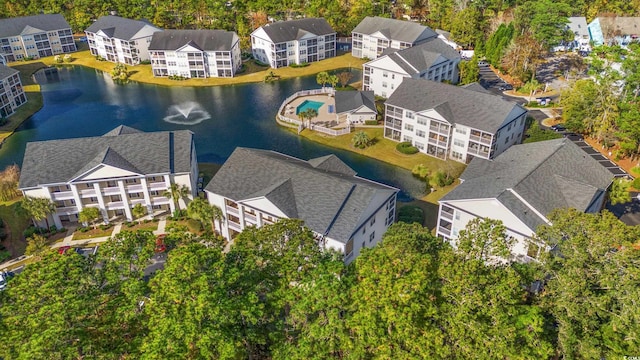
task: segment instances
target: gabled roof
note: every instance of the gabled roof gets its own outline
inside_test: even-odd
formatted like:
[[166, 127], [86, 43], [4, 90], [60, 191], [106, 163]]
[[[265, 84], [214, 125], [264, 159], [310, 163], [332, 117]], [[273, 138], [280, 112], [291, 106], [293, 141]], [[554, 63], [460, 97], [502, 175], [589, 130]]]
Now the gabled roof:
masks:
[[85, 30], [87, 32], [96, 33], [102, 30], [109, 37], [128, 41], [134, 39], [134, 36], [139, 33], [142, 29], [147, 28], [152, 31], [163, 31], [145, 21], [135, 20], [110, 15], [101, 17]]
[[190, 45], [203, 51], [230, 51], [234, 45], [240, 40], [235, 32], [220, 30], [166, 30], [161, 32], [157, 32], [153, 34], [152, 40], [149, 46], [149, 50], [178, 50], [186, 45]]
[[386, 104], [418, 112], [436, 108], [446, 103], [451, 115], [443, 114], [448, 122], [466, 125], [479, 130], [495, 133], [513, 111], [522, 114], [527, 111], [516, 103], [504, 100], [501, 96], [491, 94], [466, 88], [428, 80], [420, 79], [405, 78], [389, 98]]
[[387, 39], [390, 39], [415, 44], [428, 39], [437, 37], [437, 34], [430, 28], [414, 22], [378, 17], [366, 17], [351, 31], [354, 33], [366, 34], [370, 35], [380, 31]]
[[534, 212], [531, 207], [545, 217], [554, 209], [572, 207], [585, 212], [595, 199], [604, 193], [613, 179], [613, 175], [597, 161], [583, 151], [575, 144], [566, 138], [512, 146], [493, 160], [474, 158], [460, 177], [465, 181], [442, 198], [441, 202], [493, 198], [499, 201], [532, 230], [547, 221]]
[[[385, 55], [409, 74], [417, 74], [428, 70], [441, 57], [449, 60], [460, 59], [460, 54], [440, 39], [436, 38], [423, 43], [403, 50], [388, 49], [383, 52], [383, 56]], [[373, 65], [381, 59], [380, 58], [367, 63]]]
[[460, 87], [468, 89], [474, 91], [482, 92], [483, 93], [490, 94], [492, 93], [477, 82], [473, 82], [473, 83], [468, 84], [460, 86]]
[[374, 92], [372, 91], [337, 91], [335, 94], [336, 113], [340, 114], [349, 111], [355, 110], [363, 106], [368, 108], [375, 112], [376, 110]]
[[44, 14], [40, 15], [0, 19], [0, 38], [15, 36], [17, 36], [24, 33], [26, 27], [32, 27], [27, 31], [33, 31], [33, 29], [38, 29], [37, 33], [56, 30], [70, 29], [70, 26], [61, 14]]
[[14, 74], [19, 73], [19, 71], [8, 66], [1, 64], [0, 65], [0, 81], [4, 79], [14, 75]]
[[265, 25], [261, 27], [269, 37], [273, 43], [279, 43], [291, 41], [299, 39], [310, 33], [318, 36], [336, 33], [324, 18], [306, 18], [304, 19], [276, 22]]
[[395, 193], [397, 189], [354, 176], [355, 172], [333, 155], [305, 161], [272, 151], [243, 148], [237, 148], [206, 187], [206, 191], [240, 202], [264, 196], [288, 216], [302, 219], [309, 228], [316, 232], [345, 243], [363, 222], [380, 206]]
[[27, 188], [59, 183], [66, 183], [101, 164], [115, 167], [135, 173], [142, 174], [188, 173], [191, 168], [193, 133], [187, 130], [154, 132], [141, 132], [128, 127], [119, 127], [102, 136], [71, 139], [31, 142], [27, 144], [24, 157], [19, 184], [19, 188]]
[[575, 34], [581, 36], [589, 36], [588, 27], [585, 17], [569, 17], [568, 20], [567, 26], [569, 30], [573, 32]]

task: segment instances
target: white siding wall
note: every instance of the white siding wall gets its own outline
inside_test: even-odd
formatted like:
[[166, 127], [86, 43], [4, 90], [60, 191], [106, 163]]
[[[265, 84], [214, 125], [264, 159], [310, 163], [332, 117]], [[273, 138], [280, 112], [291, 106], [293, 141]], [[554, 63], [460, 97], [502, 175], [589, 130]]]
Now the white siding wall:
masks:
[[494, 154], [494, 157], [503, 152], [511, 146], [520, 143], [524, 134], [525, 128], [526, 113], [517, 117], [516, 111], [520, 109], [516, 107], [509, 116], [502, 127], [496, 132], [496, 146]]

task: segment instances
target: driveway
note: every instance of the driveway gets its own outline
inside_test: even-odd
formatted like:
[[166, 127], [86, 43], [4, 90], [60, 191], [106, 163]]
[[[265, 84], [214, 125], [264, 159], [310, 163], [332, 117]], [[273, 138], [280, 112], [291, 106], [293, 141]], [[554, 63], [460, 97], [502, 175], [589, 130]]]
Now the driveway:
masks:
[[608, 210], [621, 220], [624, 223], [631, 226], [640, 225], [640, 199], [638, 199], [638, 193], [632, 192], [631, 195], [632, 201], [622, 204], [613, 205], [609, 202], [606, 206], [607, 211]]
[[488, 64], [479, 64], [479, 84], [491, 93], [495, 95], [501, 96], [506, 100], [515, 102], [522, 105], [526, 103], [525, 99], [518, 97], [513, 97], [505, 94], [503, 91], [499, 90], [499, 87], [505, 83], [489, 66]]

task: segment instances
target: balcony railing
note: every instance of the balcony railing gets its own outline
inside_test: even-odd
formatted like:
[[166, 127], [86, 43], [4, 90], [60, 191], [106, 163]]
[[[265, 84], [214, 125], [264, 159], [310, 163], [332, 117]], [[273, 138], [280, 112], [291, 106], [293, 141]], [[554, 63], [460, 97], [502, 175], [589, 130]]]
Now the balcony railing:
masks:
[[474, 135], [470, 135], [470, 140], [478, 142], [483, 144], [490, 145], [491, 145], [492, 139], [489, 137], [482, 137]]
[[447, 142], [443, 141], [440, 141], [429, 137], [428, 142], [431, 144], [437, 145], [441, 147], [446, 148], [447, 146]]
[[131, 204], [132, 205], [140, 204], [145, 205], [145, 199], [141, 198], [143, 199], [130, 199], [129, 201]]
[[149, 183], [148, 187], [152, 190], [162, 190], [167, 189], [167, 186], [165, 182], [151, 182], [153, 183]]
[[119, 194], [120, 190], [119, 187], [109, 187], [105, 188], [102, 188], [102, 193], [105, 195], [115, 195]]
[[120, 209], [124, 208], [124, 202], [122, 201], [114, 201], [112, 202], [108, 202], [106, 205], [107, 209], [109, 210]]
[[84, 189], [79, 191], [81, 197], [92, 197], [96, 196], [96, 192], [95, 189]]
[[237, 223], [230, 220], [227, 220], [229, 228], [234, 230], [236, 231], [240, 231], [242, 230], [240, 224]]
[[76, 206], [65, 206], [67, 207], [62, 207], [56, 208], [56, 214], [61, 215], [68, 215], [77, 213], [78, 211]]
[[170, 199], [166, 198], [168, 197], [158, 196], [160, 197], [153, 197], [152, 200], [152, 204], [155, 205], [162, 205], [170, 203]]
[[440, 214], [441, 217], [448, 220], [453, 220], [453, 214], [445, 211], [441, 211]]
[[73, 192], [71, 191], [66, 191], [62, 192], [55, 192], [51, 193], [52, 199], [53, 200], [65, 200], [72, 199], [73, 197]]
[[245, 221], [247, 221], [251, 222], [255, 224], [257, 223], [257, 217], [248, 213], [244, 213], [244, 217]]
[[231, 206], [226, 206], [226, 212], [230, 214], [232, 214], [238, 216], [239, 214], [239, 210], [237, 208], [229, 207]]
[[446, 236], [450, 236], [451, 234], [451, 230], [447, 228], [440, 226], [438, 228], [438, 232]]
[[136, 185], [131, 185], [127, 186], [127, 191], [130, 192], [142, 192], [144, 189], [142, 184], [134, 184]]

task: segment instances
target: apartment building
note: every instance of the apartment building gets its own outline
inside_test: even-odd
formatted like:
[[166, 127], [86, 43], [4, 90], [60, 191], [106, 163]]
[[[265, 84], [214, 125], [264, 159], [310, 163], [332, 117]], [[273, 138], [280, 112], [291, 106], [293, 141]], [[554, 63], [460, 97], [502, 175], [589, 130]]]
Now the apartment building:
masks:
[[19, 183], [19, 188], [25, 196], [51, 199], [58, 206], [48, 221], [60, 227], [69, 222], [77, 222], [79, 212], [86, 207], [97, 207], [100, 211], [104, 222], [119, 219], [134, 220], [131, 209], [138, 204], [142, 204], [150, 216], [172, 212], [176, 209], [175, 200], [180, 208], [186, 208], [185, 199], [171, 199], [162, 195], [174, 184], [187, 187], [190, 191], [189, 199], [195, 197], [198, 170], [193, 132], [185, 130], [176, 131], [144, 132], [125, 126], [120, 126], [101, 136], [84, 138], [30, 142], [26, 147]]
[[474, 158], [467, 167], [461, 176], [462, 183], [440, 200], [437, 228], [437, 235], [456, 246], [459, 232], [464, 229], [469, 221], [478, 218], [489, 218], [501, 221], [506, 228], [506, 235], [514, 239], [514, 243], [511, 249], [511, 260], [525, 262], [536, 261], [542, 252], [548, 250], [548, 244], [542, 244], [533, 236], [540, 225], [552, 225], [547, 216], [555, 209], [564, 208], [572, 208], [589, 213], [598, 212], [605, 206], [607, 191], [613, 180], [614, 175], [570, 140], [566, 139], [551, 140], [513, 146], [492, 160]]
[[73, 52], [77, 50], [73, 37], [72, 31], [69, 25], [62, 15], [58, 14], [44, 14], [40, 15], [0, 19], [0, 54], [5, 58], [6, 62], [13, 62], [28, 58], [38, 59], [38, 58]]
[[400, 85], [385, 103], [385, 112], [384, 137], [398, 142], [403, 141], [410, 142], [423, 153], [443, 160], [450, 159], [466, 163], [475, 157], [490, 159], [503, 152], [511, 146], [521, 142], [524, 132], [527, 110], [515, 102], [506, 101], [500, 96], [491, 94], [476, 83], [463, 87], [456, 86], [428, 80], [405, 78]]
[[389, 48], [400, 50], [412, 47], [437, 37], [437, 33], [430, 28], [414, 22], [378, 17], [365, 17], [356, 27], [352, 32], [352, 56], [359, 58], [375, 59], [381, 56], [385, 50]]
[[375, 95], [387, 98], [392, 95], [402, 82], [404, 78], [425, 79], [436, 81], [446, 81], [453, 84], [458, 83], [459, 79], [458, 65], [461, 60], [459, 53], [439, 38], [434, 38], [420, 44], [403, 50], [388, 49], [384, 51], [382, 56], [363, 65], [363, 89], [373, 91]]
[[117, 63], [121, 63], [129, 65], [136, 65], [145, 60], [150, 60], [148, 48], [154, 33], [162, 30], [146, 22], [137, 20], [133, 20], [115, 16], [102, 16], [88, 28], [85, 31], [91, 54], [95, 56], [99, 56], [109, 61]]
[[0, 119], [9, 117], [15, 112], [17, 108], [27, 102], [27, 99], [23, 89], [19, 75], [19, 71], [4, 65], [0, 65]]
[[319, 61], [336, 55], [336, 33], [324, 18], [307, 18], [303, 19], [270, 23], [255, 30], [251, 35], [251, 43], [253, 56], [259, 61], [269, 65], [273, 68], [285, 67], [294, 64], [299, 64]]
[[209, 202], [221, 208], [224, 214], [221, 228], [217, 229], [224, 237], [231, 240], [246, 227], [272, 224], [280, 219], [291, 218], [301, 219], [308, 228], [313, 231], [322, 246], [336, 250], [344, 254], [344, 260], [348, 263], [354, 260], [363, 248], [375, 246], [381, 239], [385, 231], [395, 220], [395, 210], [397, 189], [358, 177], [354, 171], [334, 155], [324, 156], [306, 161], [272, 151], [242, 148], [237, 148], [212, 179], [205, 189]]
[[153, 74], [157, 77], [168, 76], [180, 76], [188, 78], [233, 77], [242, 65], [239, 38], [235, 32], [220, 30], [166, 30], [159, 32], [155, 32], [149, 45], [149, 50]]

